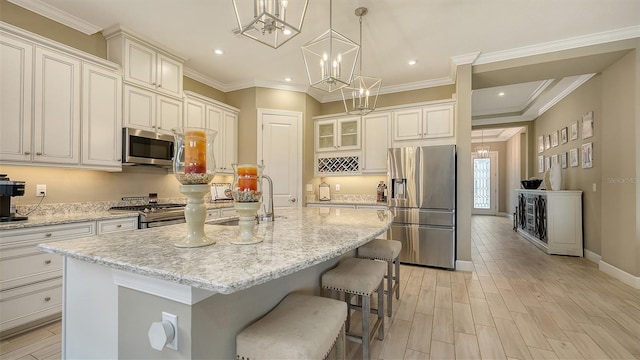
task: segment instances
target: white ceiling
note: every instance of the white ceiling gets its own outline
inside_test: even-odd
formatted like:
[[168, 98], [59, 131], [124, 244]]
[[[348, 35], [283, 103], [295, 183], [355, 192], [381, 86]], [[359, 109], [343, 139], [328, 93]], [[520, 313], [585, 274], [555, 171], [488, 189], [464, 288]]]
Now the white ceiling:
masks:
[[[533, 54], [576, 47], [580, 44], [612, 41], [640, 37], [640, 0], [335, 0], [333, 4], [333, 29], [358, 42], [358, 19], [353, 10], [363, 5], [370, 11], [363, 19], [364, 75], [380, 77], [383, 81], [381, 94], [453, 83], [455, 64], [465, 60], [475, 63], [505, 60], [517, 53]], [[233, 33], [237, 26], [231, 0], [8, 0], [88, 33], [95, 32], [117, 25], [128, 28], [185, 58], [185, 74], [225, 92], [253, 86], [273, 87], [306, 92], [322, 102], [340, 100], [339, 93], [322, 93], [308, 87], [301, 46], [329, 29], [329, 0], [310, 0], [301, 34], [276, 50]], [[585, 77], [562, 78], [473, 91], [473, 107], [474, 125], [533, 119], [564, 95], [589, 78]], [[223, 49], [224, 55], [213, 55], [213, 48]], [[408, 66], [409, 59], [417, 59], [417, 65]], [[495, 95], [498, 91], [506, 92], [502, 98]], [[285, 77], [293, 78], [286, 84]], [[237, 0], [242, 3], [255, 0]]]

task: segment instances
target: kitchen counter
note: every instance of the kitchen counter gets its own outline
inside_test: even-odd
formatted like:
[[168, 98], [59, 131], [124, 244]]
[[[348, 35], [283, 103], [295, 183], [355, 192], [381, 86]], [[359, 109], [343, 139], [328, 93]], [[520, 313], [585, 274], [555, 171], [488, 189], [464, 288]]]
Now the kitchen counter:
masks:
[[231, 244], [238, 234], [238, 226], [205, 225], [205, 233], [218, 242], [214, 245], [200, 248], [188, 249], [178, 248], [172, 245], [186, 235], [186, 224], [140, 230], [132, 232], [102, 235], [89, 238], [66, 240], [39, 245], [42, 250], [76, 259], [138, 274], [224, 294], [228, 294], [275, 279], [344, 254], [377, 237], [388, 228], [391, 218], [386, 211], [365, 210], [355, 211], [342, 209], [339, 215], [332, 211], [322, 215], [319, 209], [305, 208], [297, 210], [279, 210], [277, 216], [285, 216], [273, 222], [263, 222], [258, 227], [258, 235], [265, 239], [256, 245], [242, 246]]
[[334, 205], [339, 206], [337, 205], [356, 206], [381, 206], [386, 207], [388, 203], [384, 202], [379, 202], [368, 200], [361, 200], [343, 199], [336, 200], [322, 201], [318, 200], [314, 201], [308, 201], [306, 205]]
[[36, 227], [43, 226], [65, 224], [89, 221], [106, 220], [124, 218], [134, 218], [138, 216], [138, 214], [134, 212], [126, 212], [115, 214], [104, 211], [102, 212], [87, 212], [81, 213], [61, 214], [38, 216], [29, 216], [27, 221], [16, 221], [0, 223], [0, 231], [4, 230]]
[[[64, 304], [62, 358], [134, 358], [138, 359], [169, 358], [177, 359], [208, 358], [235, 359], [235, 337], [238, 332], [270, 310], [290, 292], [296, 292], [319, 295], [321, 274], [337, 264], [341, 257], [355, 255], [355, 249], [385, 232], [392, 222], [392, 214], [386, 210], [331, 209], [324, 208], [278, 210], [275, 222], [263, 222], [258, 225], [258, 235], [264, 238], [263, 242], [250, 245], [236, 245], [229, 243], [238, 236], [238, 226], [205, 225], [205, 233], [217, 240], [216, 244], [199, 248], [178, 248], [172, 245], [186, 234], [186, 224], [181, 224], [44, 244], [39, 246], [42, 250], [64, 256]], [[178, 349], [153, 350], [146, 335], [152, 323], [160, 320], [164, 311], [177, 317]]]

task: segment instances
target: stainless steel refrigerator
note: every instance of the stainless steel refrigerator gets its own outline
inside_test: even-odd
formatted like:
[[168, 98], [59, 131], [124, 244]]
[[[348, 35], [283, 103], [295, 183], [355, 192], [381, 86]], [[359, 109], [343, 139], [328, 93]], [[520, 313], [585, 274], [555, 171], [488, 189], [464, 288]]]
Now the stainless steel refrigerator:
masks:
[[395, 217], [386, 238], [401, 241], [403, 246], [400, 255], [400, 262], [450, 269], [455, 269], [456, 241], [456, 150], [455, 145], [392, 148], [388, 150], [388, 182], [391, 188], [388, 199], [388, 205]]

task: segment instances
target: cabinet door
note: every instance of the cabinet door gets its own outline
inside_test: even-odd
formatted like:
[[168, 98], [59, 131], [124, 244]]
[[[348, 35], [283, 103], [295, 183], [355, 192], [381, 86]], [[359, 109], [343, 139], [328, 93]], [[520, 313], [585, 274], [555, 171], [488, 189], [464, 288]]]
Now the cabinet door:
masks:
[[216, 163], [216, 172], [222, 172], [225, 164], [224, 155], [224, 144], [227, 139], [225, 139], [224, 130], [224, 124], [223, 119], [224, 115], [224, 111], [220, 108], [210, 105], [206, 105], [206, 120], [207, 128], [216, 131], [217, 133], [214, 143], [214, 155]]
[[347, 119], [337, 119], [338, 139], [338, 150], [355, 150], [360, 149], [360, 118], [349, 118]]
[[337, 143], [336, 142], [336, 120], [328, 120], [326, 121], [317, 121], [315, 125], [315, 129], [316, 151], [332, 151], [336, 150]]
[[454, 137], [454, 108], [452, 104], [443, 105], [428, 107], [423, 110], [423, 132], [422, 136], [425, 138], [431, 138]]
[[183, 124], [182, 118], [183, 114], [183, 101], [178, 100], [160, 95], [156, 95], [156, 130], [159, 132], [172, 135], [174, 130], [182, 126]]
[[34, 103], [35, 107], [34, 120], [34, 160], [40, 162], [79, 164], [80, 136], [80, 126], [81, 62], [77, 59], [60, 53], [36, 47], [35, 64], [35, 84]]
[[125, 85], [124, 88], [123, 122], [125, 126], [151, 131], [155, 131], [155, 98], [156, 96], [153, 92], [136, 87], [127, 85]]
[[190, 99], [187, 99], [184, 104], [185, 108], [184, 113], [184, 118], [183, 122], [185, 127], [197, 127], [204, 128], [206, 125], [205, 118], [206, 110], [206, 106], [204, 103]]
[[415, 109], [411, 109], [395, 112], [393, 116], [393, 141], [421, 139], [422, 135], [422, 117], [423, 113], [421, 108], [417, 108]]
[[363, 150], [362, 152], [363, 164], [361, 168], [363, 173], [386, 173], [387, 169], [387, 150], [390, 145], [389, 127], [390, 117], [390, 113], [374, 113], [363, 118], [362, 128], [363, 138]]
[[5, 160], [29, 161], [31, 157], [31, 138], [32, 80], [33, 46], [4, 35], [0, 39], [0, 73], [2, 77], [0, 92], [0, 157]]
[[228, 173], [232, 173], [233, 170], [231, 164], [237, 162], [237, 158], [238, 120], [238, 115], [234, 113], [224, 112], [224, 140], [222, 143], [224, 147], [223, 151], [224, 157], [224, 162], [222, 165], [223, 172]]
[[157, 86], [156, 81], [156, 52], [152, 49], [141, 44], [135, 42], [130, 39], [126, 38], [124, 41], [125, 47], [124, 66], [123, 67], [125, 71], [124, 76], [124, 80], [143, 86], [154, 88]]
[[158, 53], [156, 58], [157, 60], [157, 90], [170, 95], [182, 97], [183, 79], [182, 75], [183, 73], [182, 64], [162, 54]]
[[122, 114], [121, 106], [122, 82], [120, 75], [97, 66], [84, 63], [83, 67], [82, 88], [83, 99], [82, 116], [82, 164], [90, 165], [116, 167], [121, 168]]

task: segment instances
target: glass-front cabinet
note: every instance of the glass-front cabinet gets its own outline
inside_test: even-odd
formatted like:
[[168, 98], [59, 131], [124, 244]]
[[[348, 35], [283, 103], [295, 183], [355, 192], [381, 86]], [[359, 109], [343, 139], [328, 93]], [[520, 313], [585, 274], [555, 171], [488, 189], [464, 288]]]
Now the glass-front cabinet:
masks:
[[315, 129], [316, 152], [331, 151], [343, 151], [360, 149], [360, 117], [353, 118], [348, 118], [322, 120], [316, 121]]

